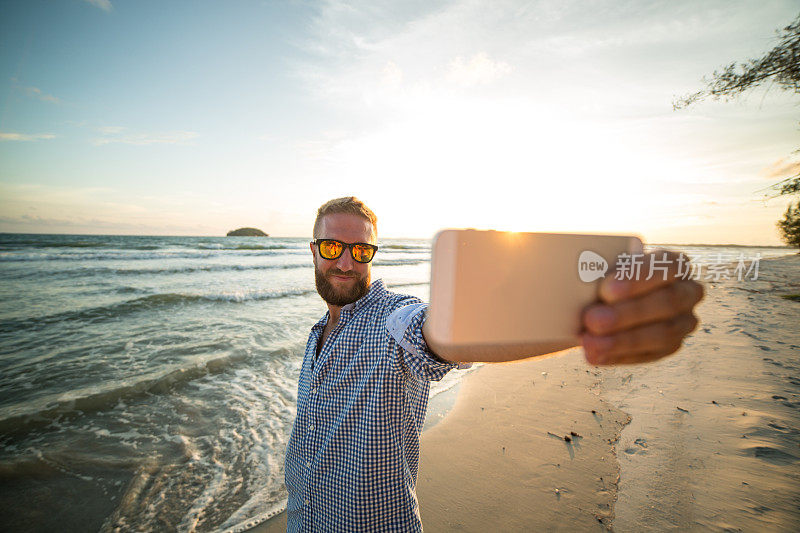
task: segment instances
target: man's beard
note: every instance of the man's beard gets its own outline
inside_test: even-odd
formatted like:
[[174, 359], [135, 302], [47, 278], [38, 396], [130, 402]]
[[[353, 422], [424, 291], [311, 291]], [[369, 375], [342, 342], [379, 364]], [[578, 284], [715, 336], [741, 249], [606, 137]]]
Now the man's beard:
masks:
[[[340, 307], [354, 302], [366, 295], [369, 289], [370, 279], [369, 274], [361, 278], [355, 278], [357, 281], [353, 287], [345, 292], [341, 292], [334, 287], [324, 274], [315, 267], [315, 278], [317, 291], [324, 301], [331, 305]], [[337, 269], [332, 269], [328, 271], [327, 275], [333, 275], [348, 276], [348, 274]]]

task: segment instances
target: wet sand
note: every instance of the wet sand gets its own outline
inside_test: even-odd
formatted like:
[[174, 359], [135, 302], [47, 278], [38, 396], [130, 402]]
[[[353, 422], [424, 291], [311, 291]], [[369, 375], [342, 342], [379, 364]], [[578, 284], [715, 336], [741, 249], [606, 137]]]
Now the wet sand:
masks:
[[[451, 412], [423, 435], [418, 494], [426, 531], [613, 530], [620, 531], [704, 530], [721, 531], [798, 531], [800, 525], [800, 303], [780, 298], [782, 294], [800, 294], [800, 256], [761, 260], [759, 280], [710, 282], [698, 313], [702, 323], [677, 354], [655, 364], [604, 369], [587, 366], [578, 348], [546, 358], [483, 367], [465, 378]], [[252, 531], [284, 531], [283, 513]]]

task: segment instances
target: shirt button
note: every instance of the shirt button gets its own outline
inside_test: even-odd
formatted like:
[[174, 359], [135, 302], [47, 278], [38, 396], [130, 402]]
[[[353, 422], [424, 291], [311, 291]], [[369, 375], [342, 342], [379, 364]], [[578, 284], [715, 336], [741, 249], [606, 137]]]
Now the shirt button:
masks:
[[306, 462], [306, 466], [309, 468], [311, 468], [312, 465], [311, 461], [307, 461], [309, 462]]
[[316, 393], [317, 389], [316, 387], [312, 387], [310, 390], [310, 391], [312, 394]]
[[314, 429], [314, 425], [312, 424], [310, 424], [308, 428], [310, 432], [311, 431]]
[[310, 501], [309, 499], [305, 499], [304, 502], [305, 505], [310, 505]]

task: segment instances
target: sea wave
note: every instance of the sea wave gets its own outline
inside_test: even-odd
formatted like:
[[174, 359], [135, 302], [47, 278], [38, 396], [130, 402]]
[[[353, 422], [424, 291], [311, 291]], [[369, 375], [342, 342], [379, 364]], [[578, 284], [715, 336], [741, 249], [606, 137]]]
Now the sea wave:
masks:
[[77, 249], [91, 249], [106, 250], [110, 249], [125, 250], [155, 250], [165, 248], [165, 246], [153, 245], [140, 245], [120, 246], [116, 243], [92, 242], [85, 242], [81, 241], [73, 242], [26, 242], [7, 243], [0, 244], [0, 252], [18, 251], [28, 251], [67, 248], [66, 249], [76, 248]]
[[[250, 247], [244, 248], [195, 249], [194, 251], [187, 251], [163, 249], [157, 249], [149, 253], [134, 253], [121, 250], [111, 250], [95, 253], [66, 253], [28, 252], [24, 253], [4, 251], [0, 253], [0, 263], [29, 262], [78, 261], [124, 261], [155, 260], [190, 259], [202, 259], [214, 257], [235, 257], [239, 254], [249, 257], [283, 255], [303, 255], [309, 253], [305, 250], [294, 250], [275, 248], [267, 248]], [[142, 248], [130, 250], [142, 251], [148, 249]]]
[[300, 296], [314, 293], [315, 289], [294, 289], [281, 291], [258, 290], [211, 294], [187, 294], [175, 293], [153, 294], [108, 305], [85, 309], [64, 312], [38, 317], [30, 317], [8, 320], [0, 322], [0, 334], [11, 334], [26, 331], [35, 331], [55, 323], [72, 322], [95, 323], [117, 318], [135, 312], [205, 302], [221, 302], [240, 303], [249, 301], [268, 300], [294, 296]]
[[105, 243], [80, 241], [74, 242], [60, 242], [40, 243], [36, 245], [36, 247], [51, 248], [100, 248], [109, 246]]
[[[29, 403], [2, 409], [5, 415], [0, 420], [0, 433], [7, 434], [28, 430], [48, 424], [59, 417], [111, 409], [121, 401], [150, 394], [164, 394], [183, 384], [210, 374], [218, 374], [232, 368], [249, 359], [252, 355], [244, 350], [217, 357], [188, 366], [171, 366], [137, 378], [131, 382], [121, 382], [105, 384], [101, 387], [82, 389], [65, 394], [54, 394], [48, 397], [38, 399], [35, 403]], [[285, 358], [293, 354], [289, 348], [282, 348], [257, 355], [262, 358]]]
[[[88, 481], [92, 481], [91, 477], [80, 474], [67, 467], [59, 461], [55, 461], [44, 454], [38, 449], [28, 448], [27, 453], [17, 457], [0, 461], [0, 482], [14, 483], [34, 479], [45, 479], [52, 478], [61, 473]], [[90, 457], [91, 465], [105, 469], [134, 469], [137, 465], [136, 459], [130, 457], [120, 458]], [[87, 457], [83, 456], [85, 462]]]
[[305, 245], [301, 246], [288, 244], [274, 244], [264, 245], [242, 244], [235, 245], [215, 244], [201, 244], [196, 248], [203, 250], [280, 250], [301, 249], [305, 250]]
[[427, 258], [409, 259], [390, 259], [380, 260], [376, 259], [373, 264], [377, 266], [390, 266], [411, 265], [415, 265], [430, 262], [430, 259], [426, 257]]
[[429, 251], [431, 248], [429, 244], [386, 244], [380, 246], [380, 249], [391, 250], [401, 250], [424, 251]]
[[[48, 279], [68, 279], [86, 277], [110, 275], [129, 276], [187, 274], [205, 272], [241, 271], [260, 270], [283, 270], [301, 268], [312, 268], [312, 263], [309, 261], [280, 264], [245, 264], [211, 265], [194, 265], [159, 268], [127, 268], [93, 267], [74, 268], [59, 270], [32, 270], [27, 268], [11, 269], [5, 270], [3, 274], [5, 279], [27, 279], [47, 276]], [[406, 266], [427, 263], [431, 260], [427, 257], [411, 259], [374, 259], [373, 266]]]
[[126, 276], [131, 275], [162, 275], [204, 272], [240, 271], [259, 270], [283, 270], [299, 268], [309, 268], [313, 265], [309, 262], [302, 263], [272, 264], [251, 264], [213, 265], [155, 268], [125, 268], [93, 267], [77, 268], [62, 270], [36, 270], [24, 269], [5, 271], [3, 276], [7, 279], [22, 279], [42, 277], [46, 275], [48, 279], [57, 279], [112, 275]]

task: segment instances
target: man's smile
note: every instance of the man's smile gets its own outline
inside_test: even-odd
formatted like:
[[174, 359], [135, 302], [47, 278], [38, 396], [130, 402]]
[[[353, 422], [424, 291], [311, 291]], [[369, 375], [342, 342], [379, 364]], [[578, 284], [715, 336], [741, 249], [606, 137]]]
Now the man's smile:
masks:
[[347, 281], [357, 279], [357, 276], [352, 274], [346, 274], [342, 272], [329, 272], [328, 277], [332, 278], [339, 281]]

